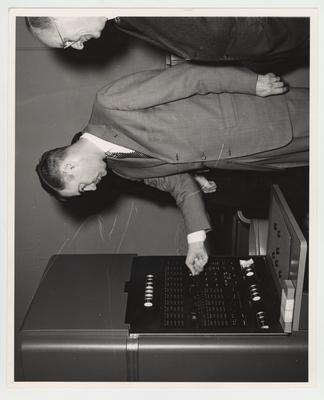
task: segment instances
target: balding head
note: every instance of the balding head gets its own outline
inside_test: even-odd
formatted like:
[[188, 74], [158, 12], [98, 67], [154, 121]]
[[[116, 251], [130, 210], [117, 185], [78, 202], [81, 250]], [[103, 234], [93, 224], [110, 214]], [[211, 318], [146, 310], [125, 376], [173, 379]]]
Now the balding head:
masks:
[[106, 157], [105, 152], [89, 141], [83, 138], [71, 145], [50, 150], [43, 154], [36, 168], [39, 178], [44, 189], [53, 194], [59, 195], [61, 197], [71, 197], [78, 196], [87, 191], [94, 191], [101, 180], [107, 173], [107, 166], [105, 161]]
[[37, 173], [44, 188], [50, 192], [57, 191], [65, 188], [65, 181], [62, 173], [61, 172], [61, 166], [67, 156], [68, 152], [67, 153], [68, 146], [65, 146], [48, 151], [43, 154], [36, 168]]
[[93, 38], [99, 38], [107, 20], [107, 17], [26, 17], [26, 21], [28, 28], [32, 34], [48, 47], [59, 48], [63, 48], [72, 47], [79, 50], [82, 50], [85, 42]]

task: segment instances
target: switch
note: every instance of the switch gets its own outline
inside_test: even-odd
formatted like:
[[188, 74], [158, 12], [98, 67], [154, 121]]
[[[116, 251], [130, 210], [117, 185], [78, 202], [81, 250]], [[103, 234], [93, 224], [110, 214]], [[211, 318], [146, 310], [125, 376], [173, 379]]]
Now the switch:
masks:
[[260, 293], [259, 295], [259, 291], [256, 285], [254, 284], [250, 286], [250, 293], [251, 297], [254, 302], [259, 301], [261, 298]]
[[269, 324], [267, 322], [265, 312], [261, 311], [256, 314], [256, 316], [257, 322], [260, 329], [269, 329]]

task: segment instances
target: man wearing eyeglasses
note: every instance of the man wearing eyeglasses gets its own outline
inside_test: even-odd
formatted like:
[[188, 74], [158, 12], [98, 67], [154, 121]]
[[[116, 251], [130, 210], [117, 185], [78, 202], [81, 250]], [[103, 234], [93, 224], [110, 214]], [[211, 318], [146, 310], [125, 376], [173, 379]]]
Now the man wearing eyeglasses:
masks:
[[[259, 62], [280, 60], [298, 56], [307, 56], [309, 47], [309, 18], [263, 17], [118, 17], [109, 21], [118, 29], [130, 35], [146, 41], [163, 49], [168, 52], [186, 60], [207, 61], [240, 61], [245, 62], [252, 61]], [[26, 22], [31, 32], [47, 46], [57, 48], [66, 48], [71, 47], [78, 50], [83, 50], [85, 42], [93, 38], [99, 38], [108, 18], [104, 17], [27, 17]]]
[[183, 213], [188, 237], [187, 265], [193, 274], [200, 273], [208, 259], [204, 245], [205, 233], [210, 227], [201, 197], [201, 191], [189, 173], [203, 168], [269, 171], [277, 171], [284, 168], [308, 165], [308, 90], [297, 88], [288, 90], [275, 74], [258, 75], [245, 68], [217, 67], [181, 63], [172, 68], [161, 70], [144, 71], [124, 77], [102, 88], [97, 94], [90, 120], [79, 140], [71, 145], [45, 152], [36, 168], [44, 188], [64, 197], [78, 196], [88, 191], [94, 191], [107, 172], [107, 168], [123, 178], [139, 181], [171, 194]]

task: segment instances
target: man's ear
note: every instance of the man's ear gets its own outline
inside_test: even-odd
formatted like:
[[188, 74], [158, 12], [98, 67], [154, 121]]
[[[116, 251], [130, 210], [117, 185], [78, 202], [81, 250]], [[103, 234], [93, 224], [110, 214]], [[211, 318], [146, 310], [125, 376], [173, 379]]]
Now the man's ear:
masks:
[[64, 163], [62, 167], [62, 172], [65, 174], [71, 174], [73, 170], [75, 167], [75, 165], [73, 163], [69, 162], [68, 163]]
[[82, 43], [79, 39], [79, 41], [75, 42], [71, 45], [71, 47], [78, 50], [82, 50], [84, 47], [83, 41]]

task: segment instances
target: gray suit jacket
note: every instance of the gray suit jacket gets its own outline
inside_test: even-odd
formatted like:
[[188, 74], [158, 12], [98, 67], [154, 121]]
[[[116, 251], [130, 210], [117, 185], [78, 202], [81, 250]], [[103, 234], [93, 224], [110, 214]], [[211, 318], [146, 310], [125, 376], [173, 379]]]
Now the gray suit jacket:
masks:
[[263, 98], [255, 96], [257, 74], [243, 68], [200, 66], [185, 63], [163, 70], [144, 71], [127, 76], [98, 91], [89, 125], [88, 131], [107, 140], [144, 153], [171, 164], [227, 160], [275, 149], [287, 145], [292, 139], [292, 133], [289, 110], [286, 95]]
[[[243, 68], [202, 66], [183, 63], [172, 68], [163, 70], [143, 71], [123, 78], [106, 86], [98, 92], [90, 121], [85, 131], [109, 141], [146, 154], [152, 157], [147, 159], [135, 159], [111, 160], [110, 167], [114, 172], [128, 179], [141, 179], [152, 186], [171, 192], [184, 213], [188, 232], [210, 227], [206, 219], [202, 217], [203, 206], [197, 191], [197, 187], [188, 176], [185, 172], [206, 167], [233, 168], [233, 164], [240, 168], [250, 168], [248, 164], [239, 162], [244, 158], [285, 147], [292, 141], [293, 135], [290, 110], [286, 95], [263, 98], [255, 96], [257, 74]], [[255, 169], [264, 169], [261, 164]], [[199, 220], [204, 220], [200, 227]]]

